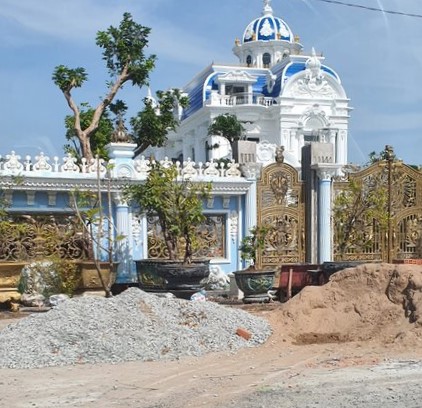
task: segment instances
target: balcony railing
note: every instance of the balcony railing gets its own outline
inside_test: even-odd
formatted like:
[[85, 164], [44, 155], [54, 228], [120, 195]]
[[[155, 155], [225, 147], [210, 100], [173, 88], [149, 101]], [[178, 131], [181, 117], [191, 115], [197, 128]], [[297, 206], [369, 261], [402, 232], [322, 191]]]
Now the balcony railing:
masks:
[[266, 97], [262, 95], [245, 93], [230, 95], [221, 95], [217, 93], [212, 93], [210, 97], [207, 99], [206, 104], [208, 106], [228, 106], [251, 105], [259, 105], [267, 107], [272, 106], [277, 104], [276, 98]]

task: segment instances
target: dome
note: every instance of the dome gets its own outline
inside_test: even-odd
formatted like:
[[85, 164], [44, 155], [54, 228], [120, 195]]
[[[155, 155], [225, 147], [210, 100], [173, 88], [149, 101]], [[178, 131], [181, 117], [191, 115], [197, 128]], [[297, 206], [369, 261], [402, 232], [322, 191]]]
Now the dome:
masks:
[[273, 16], [273, 11], [270, 2], [272, 0], [264, 0], [264, 8], [261, 17], [258, 18], [249, 23], [244, 32], [243, 37], [243, 43], [254, 41], [269, 41], [278, 40], [292, 42], [294, 41], [294, 36], [288, 25], [280, 18]]

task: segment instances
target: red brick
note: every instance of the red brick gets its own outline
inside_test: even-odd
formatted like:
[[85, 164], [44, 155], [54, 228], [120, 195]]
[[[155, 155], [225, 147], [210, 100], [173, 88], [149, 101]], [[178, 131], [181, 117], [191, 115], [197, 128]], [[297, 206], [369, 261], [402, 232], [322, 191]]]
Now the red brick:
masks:
[[241, 337], [245, 339], [245, 340], [249, 340], [251, 338], [252, 334], [245, 329], [241, 328], [239, 328], [236, 330], [236, 334]]

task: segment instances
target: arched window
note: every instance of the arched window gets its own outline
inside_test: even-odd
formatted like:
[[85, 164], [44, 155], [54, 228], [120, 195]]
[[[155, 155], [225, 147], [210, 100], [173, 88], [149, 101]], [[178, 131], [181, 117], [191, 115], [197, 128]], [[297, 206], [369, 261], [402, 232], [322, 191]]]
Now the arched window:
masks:
[[271, 55], [268, 53], [264, 53], [263, 56], [263, 60], [262, 58], [264, 68], [269, 68], [269, 67], [271, 63]]
[[250, 55], [248, 55], [246, 59], [247, 66], [250, 67], [252, 64], [252, 56]]

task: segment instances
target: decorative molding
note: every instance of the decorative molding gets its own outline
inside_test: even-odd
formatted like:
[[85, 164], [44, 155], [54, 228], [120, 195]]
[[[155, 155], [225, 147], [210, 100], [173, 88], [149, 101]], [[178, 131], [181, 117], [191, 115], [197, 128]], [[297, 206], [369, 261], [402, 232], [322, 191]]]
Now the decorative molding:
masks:
[[231, 211], [229, 216], [230, 226], [230, 234], [232, 241], [232, 242], [236, 242], [238, 233], [238, 229], [239, 219], [237, 211], [233, 211], [235, 210]]
[[142, 219], [143, 219], [142, 215], [138, 214], [133, 214], [132, 216], [131, 223], [131, 227], [133, 242], [135, 247], [139, 247], [143, 240], [142, 234], [143, 236]]
[[256, 82], [257, 78], [244, 71], [240, 70], [234, 70], [218, 77], [218, 82], [221, 83], [237, 83], [235, 82], [243, 83], [252, 84]]

